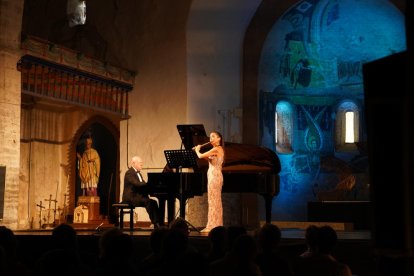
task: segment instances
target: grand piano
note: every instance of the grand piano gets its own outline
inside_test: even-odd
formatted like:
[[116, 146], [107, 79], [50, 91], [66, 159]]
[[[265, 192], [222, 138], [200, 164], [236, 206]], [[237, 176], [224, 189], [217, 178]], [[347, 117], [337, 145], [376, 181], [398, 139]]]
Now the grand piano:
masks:
[[[253, 145], [225, 142], [224, 144], [225, 156], [223, 167], [223, 193], [256, 193], [262, 195], [265, 201], [266, 222], [270, 222], [273, 197], [279, 194], [279, 174], [281, 167], [279, 159], [273, 151], [267, 148]], [[176, 152], [182, 151], [186, 154], [194, 155], [195, 163], [190, 172], [182, 172], [182, 166], [172, 168], [167, 165], [162, 172], [149, 172], [148, 177], [147, 186], [149, 195], [158, 198], [161, 212], [161, 217], [164, 217], [165, 202], [167, 202], [168, 221], [169, 223], [175, 218], [175, 199], [178, 199], [180, 204], [180, 216], [185, 219], [185, 206], [187, 199], [197, 196], [201, 196], [207, 192], [207, 174], [208, 164], [206, 160], [202, 159], [198, 159], [192, 149], [196, 144], [203, 144], [209, 141], [209, 137], [207, 136], [203, 125], [176, 125], [181, 138], [184, 148]], [[208, 150], [208, 147], [204, 147], [202, 151]], [[168, 162], [168, 156], [166, 158]]]

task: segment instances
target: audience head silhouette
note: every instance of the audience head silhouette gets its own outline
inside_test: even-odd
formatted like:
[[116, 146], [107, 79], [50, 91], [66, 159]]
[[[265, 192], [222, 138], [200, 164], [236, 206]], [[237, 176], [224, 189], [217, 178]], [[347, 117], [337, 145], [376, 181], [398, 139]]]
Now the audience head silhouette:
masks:
[[172, 230], [176, 231], [180, 231], [186, 235], [188, 235], [190, 231], [188, 224], [186, 220], [179, 217], [178, 217], [171, 223], [170, 228]]
[[101, 236], [99, 245], [100, 247], [100, 258], [105, 259], [115, 258], [117, 259], [132, 256], [132, 241], [129, 235], [123, 233], [120, 229], [116, 228], [112, 228], [105, 231]]
[[4, 226], [0, 226], [0, 245], [4, 250], [5, 255], [8, 260], [13, 259], [16, 257], [17, 242], [14, 234], [11, 229], [8, 228]]
[[278, 226], [275, 225], [270, 223], [265, 223], [259, 231], [258, 238], [259, 244], [261, 248], [265, 251], [270, 251], [278, 246], [280, 242], [281, 238], [281, 231]]
[[68, 249], [76, 249], [77, 247], [77, 235], [75, 229], [71, 226], [67, 224], [63, 223], [54, 228], [52, 231], [52, 239], [53, 245], [55, 248]]
[[234, 243], [234, 242], [238, 237], [242, 235], [247, 234], [247, 231], [245, 227], [241, 226], [229, 226], [227, 229], [227, 235], [228, 247], [228, 251], [231, 251], [233, 247]]
[[311, 225], [306, 228], [305, 237], [306, 244], [309, 252], [315, 252], [317, 251], [318, 235], [319, 228], [318, 227], [314, 225]]
[[150, 247], [153, 253], [156, 254], [160, 254], [161, 250], [162, 250], [162, 246], [164, 239], [168, 233], [169, 231], [169, 229], [168, 228], [163, 226], [155, 229], [151, 232], [150, 239]]
[[325, 254], [330, 254], [333, 250], [337, 242], [337, 235], [335, 230], [330, 226], [326, 225], [319, 228], [317, 239], [318, 249], [320, 253]]

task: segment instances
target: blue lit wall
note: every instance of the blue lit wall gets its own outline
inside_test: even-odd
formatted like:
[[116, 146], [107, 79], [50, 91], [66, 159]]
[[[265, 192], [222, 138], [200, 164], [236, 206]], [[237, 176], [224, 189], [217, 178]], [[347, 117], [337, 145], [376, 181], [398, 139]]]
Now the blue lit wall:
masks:
[[[259, 72], [261, 143], [277, 152], [282, 164], [280, 193], [273, 203], [273, 220], [307, 220], [307, 203], [326, 196], [340, 200], [369, 200], [367, 155], [365, 151], [366, 133], [364, 119], [362, 64], [406, 49], [404, 18], [403, 14], [389, 2], [384, 0], [309, 0], [299, 2], [288, 10], [274, 25], [268, 35], [262, 51]], [[359, 141], [355, 144], [340, 144], [343, 121], [340, 119], [347, 110], [355, 111], [357, 122], [356, 134]], [[291, 118], [278, 122], [284, 124], [286, 136], [292, 140], [284, 146], [276, 148], [275, 139], [275, 114], [276, 108], [284, 112], [290, 112]], [[354, 185], [350, 193], [339, 195], [328, 193], [340, 183], [348, 183], [353, 181]]]

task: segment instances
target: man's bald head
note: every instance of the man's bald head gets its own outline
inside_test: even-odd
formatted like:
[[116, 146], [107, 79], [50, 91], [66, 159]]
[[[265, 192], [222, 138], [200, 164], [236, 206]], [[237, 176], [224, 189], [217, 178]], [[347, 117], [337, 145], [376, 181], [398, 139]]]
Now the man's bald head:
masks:
[[138, 171], [140, 171], [142, 169], [142, 165], [143, 163], [142, 158], [138, 156], [135, 156], [131, 158], [131, 162], [130, 166], [134, 168]]

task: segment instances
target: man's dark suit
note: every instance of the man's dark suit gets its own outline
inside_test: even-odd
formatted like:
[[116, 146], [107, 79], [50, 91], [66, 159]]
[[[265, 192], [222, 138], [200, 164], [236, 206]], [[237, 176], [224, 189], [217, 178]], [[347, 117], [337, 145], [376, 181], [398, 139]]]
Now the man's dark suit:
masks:
[[138, 172], [132, 167], [126, 171], [124, 178], [124, 189], [122, 199], [122, 201], [133, 205], [137, 207], [145, 207], [150, 219], [152, 223], [156, 226], [160, 223], [158, 209], [158, 205], [156, 201], [149, 198], [146, 189], [146, 183], [141, 176], [142, 181], [141, 182], [138, 176]]

